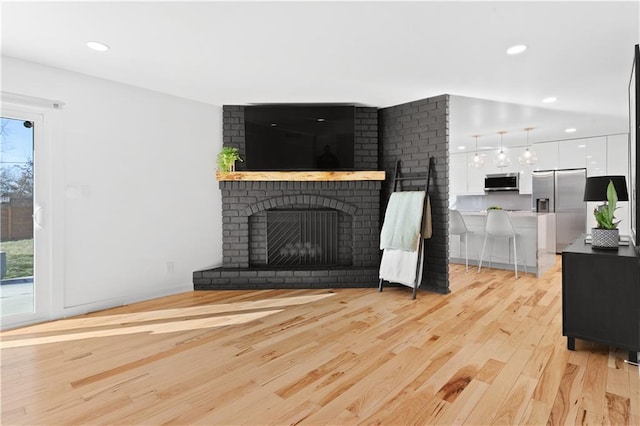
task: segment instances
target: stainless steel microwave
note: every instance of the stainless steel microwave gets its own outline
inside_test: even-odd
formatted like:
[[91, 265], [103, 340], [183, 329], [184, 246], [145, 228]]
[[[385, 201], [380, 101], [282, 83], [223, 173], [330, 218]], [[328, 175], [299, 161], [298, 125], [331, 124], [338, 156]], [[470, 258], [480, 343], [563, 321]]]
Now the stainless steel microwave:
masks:
[[484, 191], [519, 191], [519, 173], [501, 173], [499, 174], [489, 174], [485, 176]]

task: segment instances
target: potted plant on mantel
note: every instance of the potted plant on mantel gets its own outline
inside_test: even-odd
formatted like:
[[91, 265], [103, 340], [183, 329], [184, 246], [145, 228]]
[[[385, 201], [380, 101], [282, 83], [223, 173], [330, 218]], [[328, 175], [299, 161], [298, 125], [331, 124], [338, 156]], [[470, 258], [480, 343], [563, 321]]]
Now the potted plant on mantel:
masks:
[[592, 247], [596, 248], [613, 249], [617, 249], [619, 244], [619, 231], [616, 227], [620, 221], [614, 221], [615, 217], [614, 215], [618, 198], [616, 190], [612, 181], [610, 179], [607, 189], [607, 202], [599, 206], [594, 209], [594, 214], [598, 227], [592, 229]]
[[217, 162], [218, 170], [224, 173], [231, 172], [235, 171], [235, 161], [243, 161], [238, 153], [238, 149], [233, 147], [223, 147], [217, 157]]

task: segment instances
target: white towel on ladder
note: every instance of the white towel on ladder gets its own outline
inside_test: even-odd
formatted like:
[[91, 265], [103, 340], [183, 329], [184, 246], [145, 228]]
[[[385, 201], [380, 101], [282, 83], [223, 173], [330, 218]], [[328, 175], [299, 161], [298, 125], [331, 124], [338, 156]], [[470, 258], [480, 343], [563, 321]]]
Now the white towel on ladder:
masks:
[[383, 252], [379, 272], [379, 278], [390, 282], [399, 283], [411, 287], [415, 287], [417, 267], [418, 263], [418, 252], [421, 236], [419, 236], [415, 250], [411, 251], [392, 249], [384, 249]]

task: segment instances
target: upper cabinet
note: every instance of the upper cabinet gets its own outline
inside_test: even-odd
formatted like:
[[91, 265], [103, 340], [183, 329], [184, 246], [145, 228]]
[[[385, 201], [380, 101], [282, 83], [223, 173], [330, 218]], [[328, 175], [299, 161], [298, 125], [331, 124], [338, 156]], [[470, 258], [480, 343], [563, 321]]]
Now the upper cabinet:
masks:
[[558, 142], [546, 142], [534, 145], [534, 148], [537, 155], [538, 161], [533, 167], [534, 170], [552, 170], [558, 168]]
[[467, 153], [456, 153], [454, 154], [450, 154], [449, 161], [449, 193], [455, 195], [463, 194], [467, 193], [467, 171], [468, 167], [467, 162]]
[[624, 175], [628, 177], [629, 165], [629, 140], [627, 134], [622, 134], [620, 135], [614, 135], [606, 137], [607, 141], [607, 175]]
[[607, 174], [607, 137], [597, 137], [595, 138], [591, 138], [586, 141], [586, 151], [585, 156], [587, 172], [587, 176], [601, 176]]
[[475, 168], [470, 165], [476, 152], [471, 153], [458, 153], [450, 154], [449, 167], [449, 175], [450, 179], [449, 192], [452, 195], [480, 195], [484, 194], [484, 180], [485, 174], [492, 173], [486, 170], [488, 160], [485, 155], [485, 166], [481, 168]]
[[[485, 163], [485, 167], [479, 168], [469, 166], [467, 173], [468, 178], [467, 187], [467, 193], [476, 195], [480, 194], [480, 195], [484, 194], [484, 178], [487, 173], [485, 169], [488, 162], [492, 161], [491, 157], [483, 153], [478, 154], [484, 157]], [[468, 153], [467, 156], [468, 164], [470, 164], [474, 157], [475, 153]]]
[[572, 140], [565, 140], [558, 142], [558, 169], [563, 169], [586, 168], [586, 157], [587, 145], [585, 139], [576, 139]]
[[519, 192], [521, 194], [532, 194], [532, 166], [523, 166], [523, 167], [520, 173]]

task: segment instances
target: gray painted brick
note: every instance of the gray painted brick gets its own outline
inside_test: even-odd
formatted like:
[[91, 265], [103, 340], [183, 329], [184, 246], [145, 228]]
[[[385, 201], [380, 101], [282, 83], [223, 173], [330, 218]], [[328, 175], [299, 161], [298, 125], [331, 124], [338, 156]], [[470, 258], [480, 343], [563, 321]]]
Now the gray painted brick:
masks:
[[[385, 186], [379, 182], [220, 182], [225, 209], [234, 204], [238, 207], [238, 220], [244, 215], [244, 220], [233, 221], [234, 215], [223, 215], [223, 258], [225, 265], [249, 269], [249, 237], [256, 222], [248, 222], [247, 217], [260, 214], [269, 208], [281, 208], [295, 205], [306, 207], [305, 202], [334, 208], [338, 207], [349, 220], [340, 222], [339, 228], [352, 232], [351, 238], [343, 242], [351, 256], [353, 265], [371, 265], [371, 269], [355, 274], [347, 281], [343, 272], [339, 270], [314, 270], [310, 272], [296, 271], [301, 276], [295, 277], [292, 271], [260, 271], [256, 273], [273, 275], [242, 276], [244, 269], [240, 269], [240, 276], [227, 279], [227, 283], [221, 283], [212, 278], [207, 288], [215, 288], [251, 285], [257, 288], [284, 288], [288, 286], [300, 286], [325, 288], [330, 285], [338, 287], [361, 285], [376, 287], [377, 283], [377, 271], [380, 253], [377, 247], [379, 243], [380, 206], [385, 205], [377, 194], [373, 195], [371, 191], [387, 193], [390, 180]], [[402, 122], [418, 122], [423, 118], [419, 113], [424, 101], [418, 101], [387, 109], [388, 116], [393, 116], [397, 122], [388, 123], [382, 111], [374, 107], [356, 107], [356, 133], [354, 163], [356, 169], [377, 170], [382, 164], [386, 170], [393, 167], [394, 158], [385, 158], [389, 153], [383, 143], [383, 134], [391, 144], [403, 143]], [[223, 106], [223, 140], [225, 145], [236, 146], [244, 154], [244, 106]], [[447, 133], [446, 112], [435, 121], [445, 123], [441, 133]], [[265, 239], [256, 239], [250, 247], [259, 247]], [[443, 109], [447, 108], [448, 99], [442, 96]], [[435, 131], [434, 137], [438, 137], [438, 128], [428, 129], [419, 131]], [[356, 225], [355, 214], [360, 216], [361, 225]], [[356, 237], [353, 232], [359, 228], [363, 234]], [[446, 150], [446, 137], [440, 142], [445, 148], [436, 148]], [[240, 239], [230, 244], [226, 243], [228, 238]], [[238, 171], [242, 169], [246, 163], [238, 163]], [[322, 275], [325, 273], [337, 273], [335, 277]], [[280, 195], [277, 203], [270, 201]], [[233, 250], [234, 257], [229, 255], [228, 250]], [[363, 232], [369, 224], [368, 234]], [[227, 122], [229, 118], [234, 122]]]

